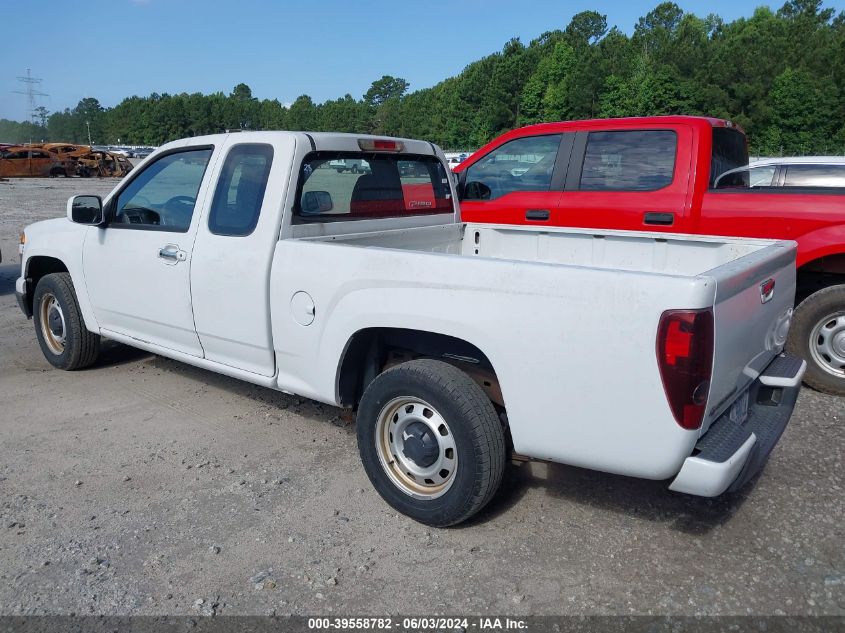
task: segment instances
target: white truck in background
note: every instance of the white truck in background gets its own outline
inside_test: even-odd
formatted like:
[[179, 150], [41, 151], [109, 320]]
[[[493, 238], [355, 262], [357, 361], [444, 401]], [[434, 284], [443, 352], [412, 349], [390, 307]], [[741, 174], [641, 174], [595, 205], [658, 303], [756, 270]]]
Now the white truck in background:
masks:
[[[20, 307], [33, 321], [46, 360], [60, 369], [78, 369], [95, 363], [101, 336], [262, 386], [357, 410], [357, 437], [363, 465], [374, 487], [392, 507], [435, 527], [455, 524], [477, 513], [497, 491], [509, 453], [650, 479], [672, 479], [670, 489], [710, 497], [743, 485], [760, 470], [791, 417], [804, 368], [804, 362], [781, 354], [789, 329], [795, 286], [795, 244], [780, 241], [463, 223], [442, 151], [428, 142], [328, 133], [250, 132], [192, 138], [169, 143], [147, 158], [108, 197], [77, 196], [68, 201], [67, 217], [33, 224], [22, 235], [22, 270], [15, 289]], [[337, 172], [332, 162], [365, 159], [370, 171], [355, 178]]]

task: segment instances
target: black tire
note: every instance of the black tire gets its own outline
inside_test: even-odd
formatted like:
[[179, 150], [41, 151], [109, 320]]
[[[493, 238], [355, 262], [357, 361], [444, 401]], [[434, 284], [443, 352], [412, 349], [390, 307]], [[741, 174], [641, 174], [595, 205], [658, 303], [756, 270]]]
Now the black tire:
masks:
[[[422, 359], [401, 364], [382, 373], [368, 386], [360, 402], [357, 418], [357, 433], [359, 452], [366, 472], [375, 489], [394, 509], [424, 524], [439, 527], [455, 525], [474, 515], [487, 504], [499, 488], [504, 470], [506, 455], [505, 438], [500, 420], [492, 404], [480, 387], [462, 371], [441, 361]], [[435, 498], [420, 498], [412, 496], [393, 480], [381, 460], [377, 441], [379, 421], [392, 404], [405, 398], [418, 399], [432, 408], [447, 424], [457, 461], [448, 488]], [[438, 445], [442, 447], [442, 441], [437, 439]]]
[[[71, 277], [68, 273], [52, 273], [41, 278], [37, 284], [33, 298], [33, 317], [37, 339], [45, 358], [55, 367], [65, 370], [76, 370], [90, 366], [96, 361], [100, 347], [100, 336], [87, 329], [80, 311]], [[60, 317], [56, 317], [55, 309], [51, 310], [48, 305], [54, 298], [60, 310]], [[51, 317], [61, 319], [61, 328], [56, 325], [51, 326]], [[63, 334], [62, 343], [58, 344], [57, 330]]]
[[[818, 391], [835, 395], [845, 395], [845, 364], [837, 362], [836, 357], [829, 357], [826, 361], [820, 353], [814, 353], [812, 347], [814, 343], [811, 338], [815, 329], [826, 320], [831, 322], [845, 315], [845, 285], [837, 285], [825, 288], [812, 294], [799, 304], [794, 313], [789, 337], [786, 347], [791, 354], [799, 356], [807, 361], [807, 368], [804, 378], [805, 383]], [[836, 365], [841, 365], [841, 375], [835, 375], [839, 370]]]

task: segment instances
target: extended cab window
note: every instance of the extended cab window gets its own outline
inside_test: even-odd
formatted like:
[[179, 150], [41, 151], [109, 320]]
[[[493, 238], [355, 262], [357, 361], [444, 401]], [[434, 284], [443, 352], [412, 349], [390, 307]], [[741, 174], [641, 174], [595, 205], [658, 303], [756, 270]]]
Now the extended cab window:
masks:
[[211, 147], [168, 154], [155, 161], [135, 177], [120, 193], [117, 199], [110, 225], [119, 228], [138, 228], [177, 232], [187, 232], [190, 225], [200, 185], [213, 150]]
[[225, 161], [217, 184], [209, 216], [209, 229], [213, 234], [231, 236], [245, 236], [250, 234], [256, 227], [260, 213], [273, 156], [273, 147], [266, 144], [238, 144], [230, 150]]
[[494, 199], [515, 191], [546, 191], [550, 190], [555, 162], [562, 135], [551, 135], [527, 137], [512, 140], [497, 148], [471, 166], [467, 169], [464, 187], [464, 198], [468, 200], [487, 200]]
[[668, 186], [673, 180], [677, 138], [675, 132], [668, 130], [633, 130], [625, 131], [591, 132], [588, 137], [579, 187], [580, 190], [603, 191], [652, 191]]
[[[307, 155], [300, 169], [300, 187], [293, 220], [298, 223], [336, 221], [434, 214], [453, 213], [453, 206], [447, 173], [442, 163], [434, 156], [370, 153], [361, 155], [341, 152], [315, 152]], [[355, 165], [355, 170], [349, 171], [340, 168], [341, 163], [346, 166]]]

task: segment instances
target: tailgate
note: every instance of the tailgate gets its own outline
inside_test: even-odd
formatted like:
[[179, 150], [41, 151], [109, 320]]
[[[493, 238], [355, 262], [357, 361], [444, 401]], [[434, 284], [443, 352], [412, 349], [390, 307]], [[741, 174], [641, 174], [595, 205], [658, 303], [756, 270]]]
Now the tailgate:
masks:
[[714, 307], [714, 326], [715, 344], [712, 377], [707, 411], [702, 427], [702, 432], [741, 395], [782, 348], [786, 340], [794, 302], [796, 283], [796, 246], [795, 242], [781, 241], [713, 269], [705, 274], [716, 281], [716, 295]]

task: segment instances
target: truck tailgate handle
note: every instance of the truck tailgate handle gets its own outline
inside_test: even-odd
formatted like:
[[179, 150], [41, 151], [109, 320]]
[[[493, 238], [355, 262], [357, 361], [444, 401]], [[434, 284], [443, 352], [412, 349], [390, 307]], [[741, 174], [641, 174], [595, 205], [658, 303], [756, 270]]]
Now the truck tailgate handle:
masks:
[[548, 221], [550, 218], [550, 211], [546, 209], [528, 209], [525, 214], [525, 220]]
[[674, 221], [674, 213], [668, 212], [648, 212], [644, 214], [644, 224], [667, 226], [673, 225]]

